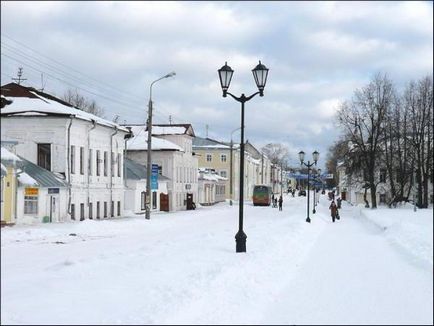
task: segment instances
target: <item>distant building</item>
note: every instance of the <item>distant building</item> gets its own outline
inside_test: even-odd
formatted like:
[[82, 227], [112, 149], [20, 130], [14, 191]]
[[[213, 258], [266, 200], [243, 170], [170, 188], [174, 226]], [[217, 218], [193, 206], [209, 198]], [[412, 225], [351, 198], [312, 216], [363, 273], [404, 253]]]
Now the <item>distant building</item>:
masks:
[[206, 206], [216, 204], [216, 203], [225, 201], [225, 184], [228, 179], [221, 176], [214, 171], [214, 170], [199, 168], [199, 178], [198, 176], [199, 183], [198, 187], [199, 204]]

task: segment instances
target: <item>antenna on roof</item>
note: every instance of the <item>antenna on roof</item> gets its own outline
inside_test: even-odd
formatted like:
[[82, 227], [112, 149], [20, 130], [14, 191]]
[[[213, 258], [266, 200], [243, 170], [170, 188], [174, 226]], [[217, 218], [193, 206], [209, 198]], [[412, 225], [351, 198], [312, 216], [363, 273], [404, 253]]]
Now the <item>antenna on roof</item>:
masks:
[[169, 115], [169, 123], [171, 126], [172, 122], [172, 117], [173, 116]]
[[41, 87], [40, 91], [43, 92], [46, 85], [46, 82], [44, 82], [43, 73], [41, 73]]
[[120, 118], [120, 116], [116, 114], [113, 119], [112, 121], [115, 123], [117, 123], [119, 118]]
[[17, 84], [20, 85], [22, 81], [28, 80], [20, 77], [23, 75], [23, 67], [19, 67], [18, 70], [17, 74], [18, 78], [12, 78], [12, 80], [17, 81]]
[[209, 128], [208, 124], [206, 124], [206, 138], [208, 138], [208, 130]]

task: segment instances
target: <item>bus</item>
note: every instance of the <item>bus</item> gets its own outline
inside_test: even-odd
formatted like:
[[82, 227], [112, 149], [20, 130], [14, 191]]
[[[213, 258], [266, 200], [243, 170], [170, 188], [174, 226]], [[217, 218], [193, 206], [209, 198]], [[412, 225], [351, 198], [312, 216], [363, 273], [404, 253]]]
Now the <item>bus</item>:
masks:
[[264, 185], [256, 185], [254, 186], [253, 195], [253, 205], [256, 206], [269, 206], [271, 202], [271, 200], [272, 192], [271, 187]]

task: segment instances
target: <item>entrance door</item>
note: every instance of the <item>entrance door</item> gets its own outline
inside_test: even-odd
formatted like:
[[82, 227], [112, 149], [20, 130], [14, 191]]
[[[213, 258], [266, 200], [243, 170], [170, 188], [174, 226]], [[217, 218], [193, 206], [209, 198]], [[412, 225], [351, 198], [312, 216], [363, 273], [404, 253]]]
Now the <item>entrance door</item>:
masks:
[[193, 194], [191, 193], [187, 193], [187, 210], [191, 210], [196, 208], [194, 206], [193, 203]]
[[59, 197], [55, 195], [49, 195], [48, 198], [48, 206], [49, 222], [59, 222]]
[[169, 195], [167, 194], [160, 193], [160, 211], [164, 211], [168, 212], [169, 210]]

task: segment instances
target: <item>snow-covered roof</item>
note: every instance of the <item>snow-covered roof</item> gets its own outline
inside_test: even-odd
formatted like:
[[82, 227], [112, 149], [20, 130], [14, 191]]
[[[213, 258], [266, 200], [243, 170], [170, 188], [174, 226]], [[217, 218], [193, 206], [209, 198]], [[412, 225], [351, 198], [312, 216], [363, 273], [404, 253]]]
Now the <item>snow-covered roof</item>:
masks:
[[10, 95], [5, 97], [12, 102], [1, 109], [1, 116], [30, 116], [53, 115], [59, 115], [72, 116], [78, 119], [89, 121], [94, 120], [97, 124], [106, 126], [128, 132], [128, 129], [116, 123], [102, 118], [90, 113], [80, 110], [68, 105], [66, 105], [67, 103], [59, 99], [54, 101], [55, 97], [47, 94], [47, 97], [43, 96], [30, 88], [19, 85], [18, 86], [14, 85], [14, 87], [21, 87], [27, 96], [21, 96], [17, 97]]
[[153, 126], [152, 128], [152, 132], [154, 135], [158, 135], [177, 134], [184, 134], [186, 129], [185, 127], [176, 127], [178, 126], [171, 127], [167, 127]]
[[3, 147], [1, 147], [1, 160], [16, 162], [21, 161], [21, 159], [16, 155], [5, 148]]
[[[131, 126], [131, 130], [134, 136], [127, 141], [127, 150], [147, 150], [147, 146], [148, 132], [146, 131], [144, 126]], [[185, 151], [181, 147], [165, 139], [160, 138], [156, 137], [152, 137], [151, 146], [152, 144], [152, 150], [166, 150], [181, 151]]]

